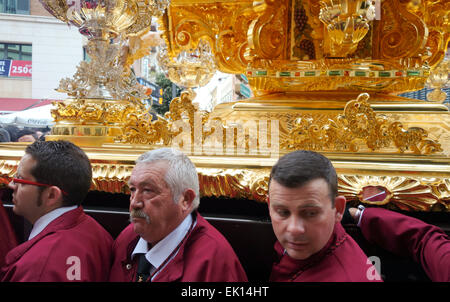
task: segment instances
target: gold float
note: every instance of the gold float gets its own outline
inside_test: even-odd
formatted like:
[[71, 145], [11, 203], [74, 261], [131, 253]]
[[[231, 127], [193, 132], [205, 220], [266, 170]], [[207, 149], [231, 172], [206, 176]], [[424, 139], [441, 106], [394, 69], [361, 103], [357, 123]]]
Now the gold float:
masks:
[[[449, 65], [442, 62], [450, 40], [450, 2], [443, 0], [404, 1], [400, 0], [369, 1], [363, 0], [242, 0], [238, 1], [172, 0], [167, 7], [156, 8], [157, 1], [129, 1], [126, 10], [122, 1], [115, 1], [116, 7], [87, 7], [88, 1], [81, 1], [83, 9], [90, 16], [101, 8], [105, 22], [94, 28], [84, 19], [76, 24], [83, 33], [91, 33], [94, 64], [82, 63], [73, 79], [63, 80], [60, 86], [73, 98], [57, 106], [53, 112], [56, 124], [51, 139], [66, 138], [83, 146], [93, 163], [94, 175], [93, 190], [128, 193], [127, 182], [136, 157], [147, 150], [164, 146], [175, 146], [187, 153], [198, 167], [202, 196], [228, 197], [265, 201], [270, 169], [280, 155], [299, 149], [315, 150], [331, 158], [339, 174], [339, 190], [350, 202], [413, 211], [450, 211], [450, 115], [438, 91], [427, 101], [408, 99], [397, 94], [422, 89], [427, 82], [435, 88], [443, 87], [442, 77]], [[152, 122], [139, 102], [144, 95], [127, 71], [131, 61], [145, 54], [148, 44], [143, 43], [146, 25], [153, 14], [159, 17], [164, 45], [160, 60], [171, 80], [188, 88], [178, 97], [173, 100], [165, 116]], [[255, 96], [245, 100], [217, 105], [212, 112], [201, 112], [192, 101], [195, 95], [190, 88], [202, 86], [216, 70], [246, 76]], [[2, 144], [0, 148], [0, 170], [4, 182], [14, 174], [24, 144]], [[55, 5], [60, 1], [42, 0], [57, 18], [72, 23], [78, 18], [65, 18], [67, 11]], [[132, 49], [116, 47], [131, 38], [142, 42]], [[104, 35], [120, 37], [118, 45], [105, 43]], [[100, 62], [105, 62], [105, 68], [93, 68]]]

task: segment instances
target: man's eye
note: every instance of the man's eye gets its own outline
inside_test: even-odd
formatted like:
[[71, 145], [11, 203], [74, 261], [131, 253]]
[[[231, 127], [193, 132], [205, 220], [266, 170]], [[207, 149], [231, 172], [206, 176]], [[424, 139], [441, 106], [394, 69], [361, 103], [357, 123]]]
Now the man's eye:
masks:
[[136, 188], [135, 187], [131, 187], [129, 188], [130, 192], [135, 192], [136, 190]]
[[304, 211], [303, 214], [305, 217], [310, 218], [317, 216], [318, 212], [319, 211], [312, 210], [310, 211]]
[[280, 209], [276, 211], [278, 215], [282, 217], [286, 217], [289, 216], [289, 211], [281, 209]]

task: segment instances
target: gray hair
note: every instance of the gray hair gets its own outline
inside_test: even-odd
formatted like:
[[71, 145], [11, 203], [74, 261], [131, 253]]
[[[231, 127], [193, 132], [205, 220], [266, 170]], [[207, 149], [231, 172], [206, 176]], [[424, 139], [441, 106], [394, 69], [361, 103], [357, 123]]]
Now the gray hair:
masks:
[[185, 154], [178, 150], [170, 148], [162, 148], [149, 151], [143, 154], [136, 160], [136, 164], [156, 162], [157, 161], [164, 161], [168, 162], [168, 168], [164, 177], [164, 179], [173, 194], [174, 202], [177, 202], [186, 189], [192, 189], [196, 195], [193, 201], [193, 210], [197, 209], [200, 203], [199, 192], [199, 183], [197, 171], [194, 164], [192, 162]]

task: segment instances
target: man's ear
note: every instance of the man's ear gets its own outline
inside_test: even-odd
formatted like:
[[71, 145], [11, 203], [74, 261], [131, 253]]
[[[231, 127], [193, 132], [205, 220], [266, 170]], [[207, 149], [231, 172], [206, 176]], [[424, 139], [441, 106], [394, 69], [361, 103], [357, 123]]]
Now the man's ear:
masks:
[[182, 200], [181, 200], [180, 204], [182, 207], [183, 211], [186, 211], [191, 209], [193, 202], [196, 196], [196, 194], [193, 189], [189, 189], [185, 190], [182, 196]]
[[41, 196], [42, 196], [44, 202], [48, 208], [54, 209], [58, 208], [62, 206], [63, 196], [63, 194], [60, 188], [56, 186], [51, 186], [46, 189]]
[[344, 212], [345, 212], [346, 198], [343, 196], [337, 196], [334, 201], [335, 201], [336, 214], [335, 212], [336, 221], [339, 222], [342, 220]]

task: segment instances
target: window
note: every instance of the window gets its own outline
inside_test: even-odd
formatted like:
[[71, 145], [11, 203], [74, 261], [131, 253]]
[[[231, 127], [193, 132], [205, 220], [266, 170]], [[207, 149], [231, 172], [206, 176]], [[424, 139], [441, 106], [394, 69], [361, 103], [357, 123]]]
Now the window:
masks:
[[0, 43], [0, 60], [5, 59], [15, 60], [32, 61], [32, 45], [28, 44], [22, 44], [4, 43]]
[[29, 15], [30, 13], [30, 0], [0, 0], [0, 13], [15, 14], [24, 14]]

